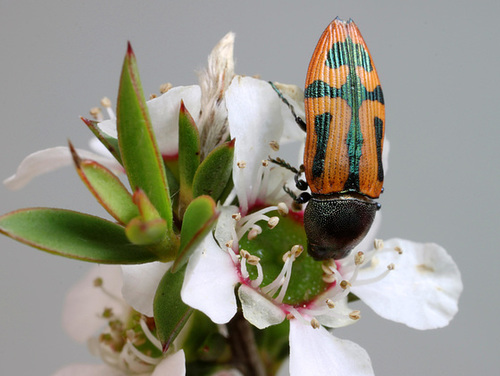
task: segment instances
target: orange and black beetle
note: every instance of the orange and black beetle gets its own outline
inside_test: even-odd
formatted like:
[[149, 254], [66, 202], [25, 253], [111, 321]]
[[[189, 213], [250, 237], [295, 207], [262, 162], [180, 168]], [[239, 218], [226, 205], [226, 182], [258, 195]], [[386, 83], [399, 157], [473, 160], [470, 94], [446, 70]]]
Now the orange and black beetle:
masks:
[[[295, 116], [298, 123], [307, 132], [303, 168], [299, 171], [295, 170], [297, 187], [304, 190], [309, 186], [312, 194], [305, 192], [295, 198], [298, 203], [308, 202], [304, 215], [304, 222], [308, 243], [308, 253], [317, 260], [344, 258], [364, 237], [371, 226], [380, 205], [372, 200], [379, 197], [382, 190], [384, 175], [382, 163], [382, 153], [385, 125], [385, 108], [381, 86], [371, 56], [358, 28], [352, 20], [346, 21], [335, 19], [326, 29], [319, 40], [309, 65], [305, 88], [305, 104], [306, 122]], [[307, 183], [298, 178], [301, 171], [305, 172]], [[280, 97], [294, 110], [279, 92]]]

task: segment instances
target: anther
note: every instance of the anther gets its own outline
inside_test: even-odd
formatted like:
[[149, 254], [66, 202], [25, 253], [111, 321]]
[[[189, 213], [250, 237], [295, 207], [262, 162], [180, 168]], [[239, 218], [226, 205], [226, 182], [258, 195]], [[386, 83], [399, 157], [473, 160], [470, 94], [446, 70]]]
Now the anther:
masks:
[[249, 231], [247, 236], [248, 240], [252, 240], [256, 238], [258, 235], [262, 233], [262, 229], [260, 226], [256, 225], [254, 225], [252, 229]]
[[334, 273], [331, 268], [324, 263], [321, 266], [323, 271], [325, 275], [330, 275], [334, 274]]
[[349, 314], [349, 318], [351, 318], [353, 320], [359, 320], [361, 318], [360, 313], [360, 311], [359, 310], [355, 310], [350, 313]]
[[269, 160], [265, 159], [267, 160], [262, 160], [262, 166], [266, 167], [269, 166], [269, 162], [270, 164]]
[[291, 252], [294, 257], [297, 258], [301, 255], [304, 250], [304, 247], [301, 245], [295, 245], [291, 248]]
[[317, 329], [321, 326], [320, 325], [319, 321], [315, 318], [314, 318], [312, 319], [311, 319], [310, 323], [313, 329]]
[[112, 308], [105, 308], [102, 314], [102, 317], [107, 319], [112, 317], [113, 316], [113, 312]]
[[100, 108], [98, 107], [94, 107], [90, 109], [90, 115], [96, 120], [102, 120], [102, 112]]
[[231, 250], [234, 242], [234, 240], [232, 239], [228, 241], [225, 243], [225, 244], [227, 248], [231, 248]]
[[347, 289], [347, 288], [352, 286], [350, 282], [346, 280], [342, 280], [340, 283], [340, 287], [344, 289], [344, 290]]
[[374, 242], [374, 247], [376, 250], [380, 250], [384, 248], [384, 243], [382, 239], [375, 239]]
[[398, 254], [402, 254], [403, 252], [402, 248], [398, 246], [397, 245], [394, 249]]
[[279, 143], [276, 141], [271, 141], [269, 144], [272, 150], [275, 151], [279, 151]]
[[165, 83], [161, 85], [160, 86], [160, 93], [163, 94], [165, 93], [173, 87], [174, 86], [170, 83]]
[[255, 266], [260, 262], [260, 258], [256, 256], [249, 254], [249, 256], [247, 258], [247, 262], [251, 265]]
[[240, 256], [243, 258], [248, 259], [248, 258], [250, 254], [249, 252], [243, 249], [241, 249], [240, 252]]
[[291, 253], [292, 252], [288, 251], [284, 253], [282, 257], [282, 259], [284, 262], [291, 257]]
[[325, 283], [330, 284], [336, 281], [336, 276], [333, 274], [323, 274], [322, 279]]
[[364, 262], [365, 258], [364, 253], [360, 251], [355, 255], [355, 265], [360, 265]]
[[395, 269], [395, 265], [392, 263], [388, 265], [387, 268], [389, 270], [394, 270]]
[[111, 105], [111, 100], [107, 97], [103, 97], [100, 102], [101, 105], [106, 108], [111, 108], [112, 104]]
[[246, 162], [244, 161], [238, 161], [237, 164], [238, 167], [242, 169], [246, 167]]
[[241, 213], [236, 213], [232, 215], [232, 217], [235, 221], [239, 221], [241, 218]]
[[325, 302], [328, 307], [328, 308], [333, 309], [335, 306], [334, 302], [330, 299], [327, 299], [326, 302]]
[[289, 211], [288, 206], [283, 202], [281, 202], [277, 205], [279, 214], [284, 217], [288, 215]]
[[94, 287], [101, 287], [103, 284], [103, 279], [101, 277], [97, 277], [99, 278], [94, 279], [93, 283]]
[[153, 93], [151, 95], [150, 93], [149, 99], [151, 100], [157, 98], [157, 95]]
[[279, 222], [279, 217], [274, 216], [276, 217], [272, 217], [268, 220], [267, 224], [270, 229], [273, 229]]

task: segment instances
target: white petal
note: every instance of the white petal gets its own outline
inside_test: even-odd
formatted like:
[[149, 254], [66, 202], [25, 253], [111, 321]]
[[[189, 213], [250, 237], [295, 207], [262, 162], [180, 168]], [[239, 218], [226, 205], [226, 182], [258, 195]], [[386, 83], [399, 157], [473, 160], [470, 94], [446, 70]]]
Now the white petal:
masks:
[[[38, 151], [27, 156], [19, 165], [15, 174], [9, 178], [5, 179], [3, 183], [10, 189], [14, 190], [23, 188], [26, 185], [35, 177], [58, 169], [72, 164], [73, 160], [68, 147], [62, 146]], [[85, 150], [77, 149], [78, 155], [83, 159], [90, 159], [102, 164], [117, 174], [124, 170], [117, 161], [111, 158], [107, 158]]]
[[[105, 265], [96, 265], [90, 269], [83, 279], [71, 288], [68, 292], [64, 303], [62, 316], [63, 326], [69, 335], [75, 340], [79, 342], [85, 342], [97, 332], [107, 321], [101, 318], [101, 316], [106, 308], [111, 308], [114, 314], [119, 317], [125, 313], [125, 301], [121, 302], [122, 297], [120, 291], [122, 283], [121, 271], [119, 266]], [[102, 288], [94, 286], [94, 282], [97, 278], [101, 278], [103, 282]]]
[[184, 376], [186, 372], [185, 359], [185, 355], [183, 350], [181, 350], [169, 356], [163, 360], [155, 367], [154, 371], [150, 376]]
[[234, 287], [239, 280], [236, 269], [229, 255], [220, 248], [211, 234], [208, 234], [200, 246], [190, 258], [186, 272], [181, 293], [182, 300], [190, 306], [203, 312], [216, 324], [222, 324], [226, 323], [233, 317], [237, 310], [236, 299], [234, 292]]
[[199, 86], [194, 85], [192, 86], [185, 86], [175, 87], [158, 97], [147, 102], [151, 120], [156, 137], [161, 153], [165, 155], [176, 155], [178, 151], [178, 124], [180, 104], [182, 99], [185, 106], [196, 123], [198, 121], [200, 106], [201, 91]]
[[[262, 160], [267, 159], [271, 152], [270, 141], [279, 142], [283, 129], [283, 119], [281, 111], [282, 101], [267, 82], [249, 77], [236, 76], [233, 80], [226, 93], [226, 103], [228, 111], [228, 118], [231, 136], [236, 139], [233, 174], [233, 179], [241, 205], [244, 210], [255, 201], [257, 192], [252, 192], [256, 187], [255, 182], [260, 182], [259, 170]], [[236, 165], [240, 162], [246, 162], [246, 167], [242, 170]]]
[[137, 311], [149, 317], [153, 317], [153, 302], [157, 287], [164, 274], [171, 267], [172, 262], [165, 263], [159, 262], [151, 262], [151, 263], [135, 265], [122, 265], [124, 283], [122, 291], [124, 299]]
[[109, 366], [105, 364], [73, 364], [65, 367], [59, 370], [51, 376], [126, 376], [125, 373], [115, 368]]
[[369, 356], [365, 350], [358, 345], [348, 340], [342, 340], [333, 336], [323, 327], [314, 330], [310, 325], [305, 325], [297, 320], [290, 320], [290, 376], [297, 376], [309, 375], [320, 376], [355, 376], [374, 375]]
[[243, 314], [246, 320], [259, 329], [263, 329], [269, 326], [279, 324], [285, 319], [286, 315], [281, 309], [262, 295], [247, 285], [241, 285], [238, 291], [239, 298], [242, 306]]
[[[377, 253], [372, 261], [372, 266], [360, 270], [358, 280], [370, 278], [380, 274], [388, 264], [393, 263], [396, 267], [385, 278], [378, 282], [365, 285], [353, 286], [352, 292], [358, 296], [378, 314], [387, 319], [402, 323], [416, 329], [431, 329], [446, 326], [458, 310], [458, 300], [463, 288], [459, 269], [449, 254], [439, 245], [431, 243], [422, 244], [400, 239], [392, 239], [384, 242], [385, 246], [383, 250]], [[399, 255], [393, 247], [400, 247], [403, 253]]]
[[216, 240], [222, 247], [230, 240], [232, 240], [234, 232], [236, 221], [232, 217], [232, 215], [238, 212], [238, 208], [234, 206], [223, 206], [218, 208], [220, 213], [217, 223], [214, 235]]
[[[304, 96], [304, 92], [299, 86], [274, 82], [275, 86], [280, 90], [283, 95], [294, 108], [296, 115], [305, 121]], [[295, 120], [291, 111], [283, 102], [281, 105], [281, 111], [284, 122], [284, 129], [282, 137], [282, 142], [299, 141], [304, 142], [306, 133], [302, 130]], [[299, 164], [302, 164], [302, 160]]]

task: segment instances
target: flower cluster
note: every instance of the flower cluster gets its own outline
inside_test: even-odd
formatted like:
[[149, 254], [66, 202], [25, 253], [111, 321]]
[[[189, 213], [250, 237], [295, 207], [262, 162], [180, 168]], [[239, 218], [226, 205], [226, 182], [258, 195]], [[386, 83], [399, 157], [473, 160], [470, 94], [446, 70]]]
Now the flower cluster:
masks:
[[[56, 372], [57, 376], [80, 374], [99, 375], [239, 375], [243, 374], [318, 375], [374, 375], [368, 352], [353, 342], [335, 337], [333, 329], [353, 324], [361, 318], [361, 311], [350, 309], [349, 302], [359, 299], [382, 317], [421, 330], [445, 327], [457, 312], [462, 286], [459, 270], [445, 249], [433, 243], [422, 244], [396, 238], [384, 241], [375, 238], [381, 219], [379, 214], [364, 241], [343, 260], [316, 261], [303, 250], [307, 242], [303, 226], [303, 210], [298, 210], [284, 186], [293, 186], [293, 173], [269, 161], [280, 156], [280, 146], [291, 142], [298, 151], [304, 148], [304, 137], [291, 114], [271, 85], [263, 80], [234, 74], [233, 48], [234, 36], [231, 32], [219, 42], [209, 56], [207, 69], [200, 73], [200, 85], [177, 87], [165, 86], [162, 94], [147, 101], [140, 99], [138, 75], [130, 48], [124, 65], [116, 115], [108, 99], [101, 102], [110, 119], [105, 120], [100, 110], [93, 110], [95, 120], [83, 119], [96, 136], [91, 143], [94, 152], [66, 147], [51, 148], [27, 156], [15, 175], [3, 182], [11, 188], [20, 188], [35, 176], [74, 162], [81, 179], [115, 219], [116, 223], [69, 211], [43, 212], [33, 209], [0, 217], [0, 232], [47, 251], [82, 260], [119, 265], [94, 267], [88, 276], [69, 292], [64, 312], [64, 327], [75, 340], [88, 342], [91, 352], [103, 359], [104, 365], [71, 365]], [[23, 230], [11, 223], [25, 215], [48, 222], [40, 231], [58, 230], [60, 216], [69, 224], [68, 241], [54, 244], [30, 226]], [[299, 116], [303, 116], [303, 92], [297, 86], [276, 84]], [[127, 121], [135, 116], [148, 126], [134, 133]], [[127, 174], [132, 192], [118, 182], [121, 175]], [[93, 242], [91, 250], [76, 240], [77, 235]], [[99, 236], [99, 226], [107, 233], [106, 241]], [[385, 166], [389, 147], [385, 144]], [[148, 138], [136, 139], [146, 132]]]

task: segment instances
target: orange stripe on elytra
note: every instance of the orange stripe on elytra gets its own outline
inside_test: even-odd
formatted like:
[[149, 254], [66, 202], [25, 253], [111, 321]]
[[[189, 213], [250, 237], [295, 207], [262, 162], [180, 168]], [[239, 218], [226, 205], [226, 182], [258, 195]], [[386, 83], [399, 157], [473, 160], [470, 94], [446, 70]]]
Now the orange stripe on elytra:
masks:
[[[375, 117], [379, 118], [385, 126], [385, 118], [384, 105], [377, 101], [373, 101], [365, 100], [361, 106], [359, 111], [361, 131], [363, 135], [362, 153], [359, 164], [359, 170], [360, 192], [361, 193], [373, 198], [379, 197], [384, 182], [378, 180], [378, 157], [376, 141], [375, 125]], [[382, 141], [384, 135], [382, 130]], [[382, 144], [380, 152], [382, 152]]]

